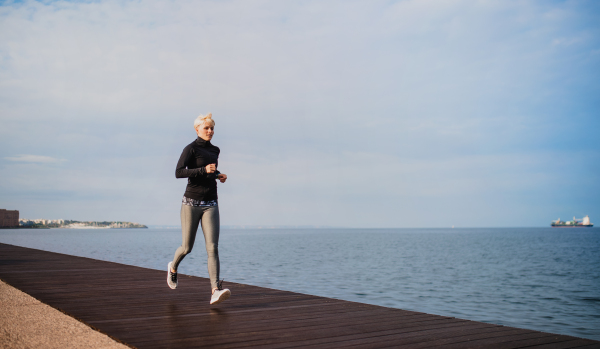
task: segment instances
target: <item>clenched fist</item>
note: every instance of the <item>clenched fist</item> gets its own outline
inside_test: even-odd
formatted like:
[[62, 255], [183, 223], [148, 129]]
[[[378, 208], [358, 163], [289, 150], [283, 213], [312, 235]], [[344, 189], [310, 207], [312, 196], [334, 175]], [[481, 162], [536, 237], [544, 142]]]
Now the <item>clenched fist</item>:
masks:
[[210, 164], [205, 167], [206, 171], [206, 173], [214, 173], [216, 170], [216, 164], [212, 163], [214, 164]]

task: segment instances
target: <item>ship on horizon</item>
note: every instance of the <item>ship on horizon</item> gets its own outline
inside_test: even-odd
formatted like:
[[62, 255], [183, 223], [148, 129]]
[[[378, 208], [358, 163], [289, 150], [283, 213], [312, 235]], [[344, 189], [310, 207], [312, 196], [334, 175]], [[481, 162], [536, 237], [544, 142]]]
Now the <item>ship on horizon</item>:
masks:
[[589, 216], [586, 215], [585, 217], [581, 219], [576, 219], [574, 216], [572, 221], [561, 221], [560, 218], [555, 221], [552, 221], [551, 226], [554, 227], [593, 227], [593, 223], [590, 222]]

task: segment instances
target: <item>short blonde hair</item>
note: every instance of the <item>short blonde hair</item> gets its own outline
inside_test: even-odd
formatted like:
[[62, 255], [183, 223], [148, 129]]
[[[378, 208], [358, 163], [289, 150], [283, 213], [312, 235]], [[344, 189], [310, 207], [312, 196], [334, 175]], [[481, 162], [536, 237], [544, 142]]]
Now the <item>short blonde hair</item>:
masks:
[[207, 115], [201, 115], [196, 118], [194, 122], [194, 129], [196, 129], [200, 126], [204, 125], [204, 123], [210, 123], [214, 128], [215, 123], [213, 119], [212, 118], [212, 113], [208, 113]]

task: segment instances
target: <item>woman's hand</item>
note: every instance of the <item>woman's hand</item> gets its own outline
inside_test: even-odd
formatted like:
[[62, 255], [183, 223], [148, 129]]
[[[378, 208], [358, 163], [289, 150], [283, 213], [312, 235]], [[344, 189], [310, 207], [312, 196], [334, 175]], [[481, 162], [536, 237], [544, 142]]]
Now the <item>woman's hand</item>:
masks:
[[221, 183], [225, 183], [225, 182], [227, 179], [227, 175], [222, 173], [217, 176], [217, 177], [220, 181]]
[[207, 174], [214, 173], [216, 170], [216, 164], [212, 163], [214, 164], [210, 164], [205, 167], [206, 171]]

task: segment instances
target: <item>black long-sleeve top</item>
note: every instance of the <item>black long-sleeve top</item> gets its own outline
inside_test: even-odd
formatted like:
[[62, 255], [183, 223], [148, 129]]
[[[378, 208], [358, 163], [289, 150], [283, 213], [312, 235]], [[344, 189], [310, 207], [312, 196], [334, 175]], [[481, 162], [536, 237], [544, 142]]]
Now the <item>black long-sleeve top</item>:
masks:
[[218, 172], [207, 174], [205, 166], [215, 163], [218, 168], [218, 158], [220, 153], [220, 149], [199, 137], [197, 139], [185, 147], [177, 164], [176, 170], [175, 174], [177, 178], [188, 178], [188, 182], [184, 196], [193, 199], [205, 201], [212, 200], [217, 200], [217, 185], [216, 181]]

